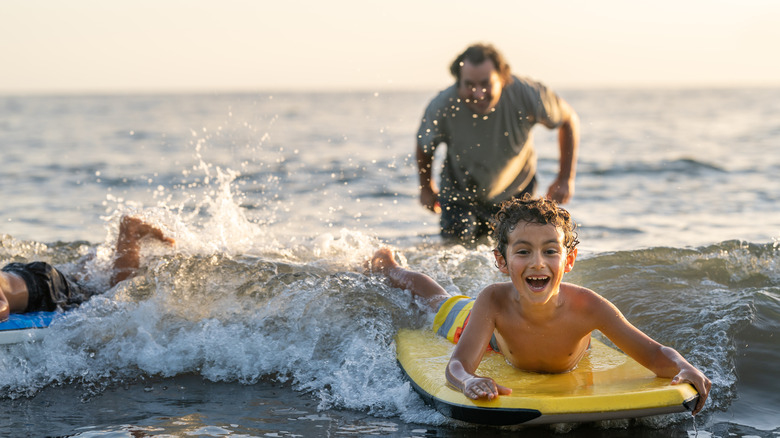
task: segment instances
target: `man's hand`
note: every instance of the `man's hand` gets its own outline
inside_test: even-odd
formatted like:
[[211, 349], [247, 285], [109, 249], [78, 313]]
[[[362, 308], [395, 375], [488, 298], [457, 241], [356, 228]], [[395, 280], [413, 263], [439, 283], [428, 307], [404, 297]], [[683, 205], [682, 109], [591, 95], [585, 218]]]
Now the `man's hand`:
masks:
[[546, 197], [560, 204], [565, 204], [571, 199], [574, 193], [574, 183], [573, 179], [562, 178], [559, 176], [549, 188]]
[[429, 210], [437, 214], [441, 213], [441, 208], [438, 199], [438, 192], [430, 186], [422, 186], [420, 193], [420, 203], [424, 206]]

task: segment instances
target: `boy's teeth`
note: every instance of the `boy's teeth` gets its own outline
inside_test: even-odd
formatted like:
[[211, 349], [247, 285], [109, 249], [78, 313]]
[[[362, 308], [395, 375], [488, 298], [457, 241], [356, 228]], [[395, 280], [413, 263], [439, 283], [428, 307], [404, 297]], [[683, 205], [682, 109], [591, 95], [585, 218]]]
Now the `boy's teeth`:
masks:
[[543, 288], [548, 284], [550, 277], [546, 276], [529, 276], [526, 280], [532, 289], [537, 289], [541, 290]]

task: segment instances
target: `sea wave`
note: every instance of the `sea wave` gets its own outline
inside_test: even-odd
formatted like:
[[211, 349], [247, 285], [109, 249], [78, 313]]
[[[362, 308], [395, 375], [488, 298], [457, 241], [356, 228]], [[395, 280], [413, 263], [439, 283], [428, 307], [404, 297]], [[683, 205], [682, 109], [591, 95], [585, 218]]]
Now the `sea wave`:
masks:
[[702, 159], [687, 157], [671, 160], [664, 160], [649, 162], [631, 161], [608, 167], [601, 167], [597, 165], [587, 170], [595, 176], [608, 177], [618, 176], [627, 174], [633, 176], [652, 174], [684, 174], [694, 176], [701, 176], [702, 174], [721, 173], [727, 172], [727, 169], [708, 162]]
[[[346, 232], [339, 237], [314, 238], [291, 251], [274, 249], [252, 255], [215, 252], [150, 255], [144, 274], [115, 288], [55, 322], [49, 335], [42, 342], [10, 346], [0, 360], [0, 388], [6, 397], [29, 396], [52, 384], [77, 383], [96, 391], [148, 376], [167, 377], [195, 373], [210, 381], [250, 384], [271, 378], [318, 398], [321, 407], [364, 410], [376, 415], [399, 415], [411, 421], [437, 424], [444, 420], [433, 411], [423, 407], [395, 364], [392, 337], [400, 327], [420, 327], [429, 323], [428, 317], [406, 292], [389, 287], [375, 277], [363, 274], [358, 254], [367, 254], [376, 242], [357, 233]], [[780, 345], [776, 335], [780, 311], [780, 280], [777, 269], [778, 250], [775, 245], [730, 241], [695, 249], [661, 248], [590, 255], [579, 261], [567, 280], [589, 286], [615, 303], [634, 324], [660, 342], [674, 347], [712, 378], [714, 386], [707, 410], [726, 411], [737, 398], [737, 387], [748, 385], [755, 398], [776, 401], [777, 383], [758, 372], [777, 359]], [[485, 285], [500, 279], [487, 247], [426, 247], [404, 249], [401, 259], [410, 266], [430, 274], [451, 291], [474, 295]], [[46, 245], [3, 239], [3, 258], [50, 258], [74, 267], [84, 253], [98, 250], [79, 241]]]

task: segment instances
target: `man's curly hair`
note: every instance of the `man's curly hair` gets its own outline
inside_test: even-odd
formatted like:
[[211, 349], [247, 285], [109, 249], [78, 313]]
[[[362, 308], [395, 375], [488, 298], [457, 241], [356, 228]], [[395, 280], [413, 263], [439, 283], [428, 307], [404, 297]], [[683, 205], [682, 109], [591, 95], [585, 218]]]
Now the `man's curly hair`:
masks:
[[570, 253], [579, 244], [578, 235], [576, 231], [577, 226], [568, 211], [561, 207], [554, 201], [543, 198], [536, 198], [526, 194], [521, 198], [515, 198], [502, 202], [500, 211], [495, 215], [494, 234], [496, 241], [496, 248], [505, 259], [509, 235], [516, 227], [521, 222], [545, 225], [550, 223], [564, 232], [564, 246]]
[[456, 84], [460, 85], [461, 75], [461, 70], [464, 62], [467, 61], [475, 66], [480, 64], [486, 60], [490, 60], [493, 64], [496, 71], [501, 79], [504, 86], [510, 85], [513, 81], [510, 67], [502, 54], [491, 44], [478, 43], [470, 46], [462, 53], [455, 58], [450, 66], [450, 72], [456, 80]]

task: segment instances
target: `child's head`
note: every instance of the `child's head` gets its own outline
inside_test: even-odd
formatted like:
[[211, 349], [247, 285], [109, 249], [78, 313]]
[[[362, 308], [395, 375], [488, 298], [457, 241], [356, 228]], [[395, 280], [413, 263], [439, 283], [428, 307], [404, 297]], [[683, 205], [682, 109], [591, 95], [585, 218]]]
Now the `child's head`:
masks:
[[519, 223], [551, 224], [562, 231], [564, 236], [564, 246], [569, 253], [579, 244], [576, 231], [576, 223], [572, 220], [568, 211], [559, 206], [556, 202], [543, 198], [534, 198], [527, 194], [520, 199], [515, 198], [502, 202], [500, 211], [495, 215], [494, 237], [497, 241], [496, 248], [502, 256], [506, 258], [506, 250], [510, 233], [514, 230]]

